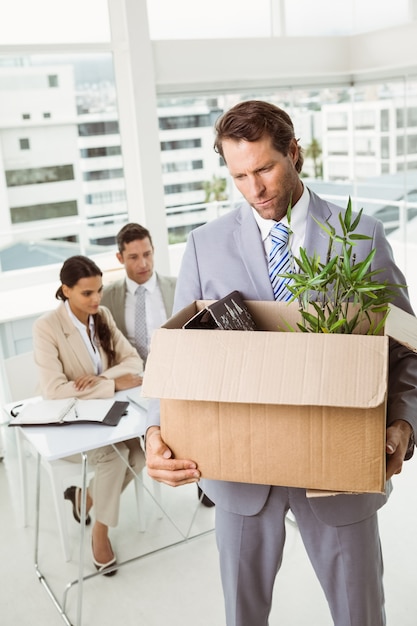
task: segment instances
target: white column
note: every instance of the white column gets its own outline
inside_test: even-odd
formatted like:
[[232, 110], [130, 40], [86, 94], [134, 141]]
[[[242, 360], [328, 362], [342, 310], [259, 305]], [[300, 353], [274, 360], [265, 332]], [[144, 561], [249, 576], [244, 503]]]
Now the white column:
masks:
[[[0, 246], [4, 247], [12, 242], [10, 210], [8, 210], [9, 204], [6, 183], [6, 177], [2, 176], [0, 179], [0, 206], [2, 207], [0, 211]], [[0, 172], [4, 172], [4, 164], [2, 146], [0, 136]], [[1, 271], [1, 263], [0, 265], [0, 273]]]
[[168, 246], [168, 240], [160, 156], [160, 147], [154, 70], [151, 44], [149, 33], [146, 0], [108, 0], [110, 19], [115, 77], [118, 96], [119, 120], [129, 219], [140, 223], [148, 228], [151, 233], [155, 248], [157, 270], [163, 273], [170, 273]]

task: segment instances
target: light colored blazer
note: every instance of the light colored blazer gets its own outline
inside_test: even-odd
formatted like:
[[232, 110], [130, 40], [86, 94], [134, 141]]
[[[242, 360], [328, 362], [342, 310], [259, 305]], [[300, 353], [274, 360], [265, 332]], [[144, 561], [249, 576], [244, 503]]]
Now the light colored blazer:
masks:
[[88, 398], [105, 398], [112, 397], [115, 392], [115, 386], [114, 379], [127, 373], [142, 374], [142, 362], [136, 351], [117, 328], [109, 310], [104, 307], [100, 307], [100, 311], [109, 326], [113, 341], [113, 347], [116, 353], [116, 365], [109, 367], [106, 353], [100, 348], [103, 366], [102, 379], [93, 388], [82, 391], [75, 391], [72, 381], [81, 375], [94, 373], [93, 363], [79, 330], [75, 327], [70, 318], [62, 302], [58, 308], [45, 314], [35, 321], [33, 328], [33, 336], [34, 358], [39, 370], [41, 393], [45, 398], [52, 399], [71, 397]]
[[[116, 325], [126, 337], [127, 333], [125, 322], [125, 313], [126, 283], [124, 278], [105, 286], [101, 303], [105, 306], [109, 308], [114, 318]], [[167, 318], [171, 317], [173, 308], [176, 278], [163, 276], [156, 274], [158, 285], [161, 291], [162, 297], [164, 304]]]
[[[236, 289], [248, 300], [274, 300], [263, 243], [250, 207], [246, 204], [222, 217], [192, 231], [189, 236], [178, 279], [174, 305], [174, 313], [196, 299], [219, 299]], [[417, 355], [393, 342], [390, 352], [390, 371], [388, 413], [388, 422], [401, 418], [409, 422], [416, 433], [417, 427]], [[377, 494], [312, 498], [309, 503], [319, 518], [330, 525], [343, 525], [364, 519], [372, 514], [386, 502], [386, 496]], [[208, 496], [226, 510], [245, 515], [254, 515], [262, 509], [268, 496], [270, 486], [206, 480], [201, 483]], [[372, 269], [384, 268], [384, 272], [378, 275], [378, 280], [388, 279], [389, 283], [404, 284], [404, 277], [394, 262], [391, 249], [385, 237], [382, 223], [369, 216], [363, 215], [360, 226], [361, 233], [369, 236], [370, 240], [359, 240], [355, 249], [357, 263], [365, 258], [373, 247], [377, 250]], [[313, 216], [321, 223], [328, 221], [340, 232], [340, 226], [338, 216], [342, 209], [323, 200], [310, 190], [310, 201], [306, 228], [305, 247], [310, 255], [315, 252], [325, 261], [329, 238], [314, 221]], [[393, 302], [404, 310], [412, 312], [407, 293], [403, 288]], [[149, 417], [149, 426], [158, 422], [157, 410], [152, 410]], [[387, 492], [391, 489], [388, 483]]]

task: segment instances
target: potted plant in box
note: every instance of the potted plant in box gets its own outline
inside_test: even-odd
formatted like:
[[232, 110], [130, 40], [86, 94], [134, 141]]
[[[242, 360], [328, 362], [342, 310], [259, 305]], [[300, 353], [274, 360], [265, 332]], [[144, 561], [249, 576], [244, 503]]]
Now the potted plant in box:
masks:
[[[351, 334], [366, 322], [366, 334], [379, 334], [387, 317], [395, 288], [404, 286], [377, 281], [377, 276], [383, 269], [371, 270], [371, 265], [377, 250], [372, 250], [364, 260], [357, 263], [354, 250], [356, 240], [371, 238], [358, 232], [363, 209], [354, 217], [352, 211], [351, 197], [349, 199], [346, 211], [338, 215], [342, 233], [337, 233], [335, 228], [327, 222], [317, 224], [327, 233], [329, 240], [326, 264], [316, 255], [309, 257], [305, 249], [300, 247], [300, 257], [295, 259], [297, 272], [282, 274], [288, 278], [292, 278], [288, 288], [293, 295], [291, 301], [298, 301], [301, 319], [297, 326], [303, 332]], [[291, 209], [288, 208], [288, 221], [291, 228]]]

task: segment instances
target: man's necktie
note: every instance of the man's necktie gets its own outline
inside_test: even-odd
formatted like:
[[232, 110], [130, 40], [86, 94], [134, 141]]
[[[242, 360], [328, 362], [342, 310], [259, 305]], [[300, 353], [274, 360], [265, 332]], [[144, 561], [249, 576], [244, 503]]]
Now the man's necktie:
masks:
[[137, 350], [145, 365], [148, 353], [148, 343], [146, 319], [146, 309], [145, 304], [146, 288], [139, 284], [135, 292], [136, 299], [135, 306], [135, 341]]
[[274, 294], [275, 300], [280, 300], [287, 301], [291, 299], [292, 295], [287, 286], [292, 280], [288, 278], [282, 278], [279, 274], [287, 273], [293, 271], [293, 258], [291, 250], [288, 244], [289, 230], [284, 224], [278, 222], [271, 228], [270, 235], [272, 244], [269, 256], [269, 274]]

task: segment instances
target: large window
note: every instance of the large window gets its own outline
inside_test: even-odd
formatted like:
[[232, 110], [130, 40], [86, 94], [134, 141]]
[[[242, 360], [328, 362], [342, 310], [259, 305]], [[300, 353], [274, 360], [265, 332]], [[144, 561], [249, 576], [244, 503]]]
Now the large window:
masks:
[[[259, 0], [254, 11], [252, 0], [216, 0], [206, 3], [184, 0], [73, 0], [69, 4], [52, 0], [16, 0], [0, 3], [0, 290], [7, 291], [0, 308], [3, 322], [0, 346], [5, 356], [30, 348], [30, 323], [25, 337], [20, 336], [22, 319], [56, 304], [53, 296], [60, 266], [67, 256], [80, 253], [92, 256], [103, 270], [121, 269], [115, 255], [115, 235], [127, 220], [142, 221], [152, 232], [160, 272], [178, 272], [186, 238], [192, 229], [229, 211], [241, 199], [220, 156], [213, 151], [213, 124], [221, 113], [241, 100], [256, 98], [272, 101], [290, 112], [305, 158], [302, 179], [309, 188], [343, 207], [351, 196], [354, 207], [381, 218], [399, 264], [413, 280], [417, 235], [417, 67], [408, 51], [413, 49], [416, 25], [412, 11], [417, 1], [365, 0]], [[390, 45], [383, 48], [384, 32], [368, 36], [370, 30], [388, 28]], [[411, 297], [417, 302], [417, 284], [410, 284]], [[3, 325], [16, 322], [16, 336]], [[397, 27], [409, 19], [407, 29]]]
[[[226, 166], [213, 149], [213, 121], [225, 110], [239, 101], [254, 97], [269, 100], [288, 110], [293, 119], [300, 142], [305, 151], [305, 162], [302, 175], [311, 187], [344, 204], [350, 194], [358, 208], [362, 202], [367, 212], [378, 212], [383, 220], [385, 200], [405, 202], [405, 212], [398, 212], [397, 228], [401, 227], [400, 216], [404, 220], [413, 217], [407, 191], [414, 183], [417, 158], [417, 136], [415, 132], [417, 104], [413, 82], [397, 82], [348, 85], [336, 87], [281, 88], [183, 97], [159, 97], [158, 108], [161, 167], [169, 233], [174, 241], [185, 240], [190, 228], [227, 210], [241, 199], [229, 179]], [[45, 240], [70, 236], [74, 253], [89, 250], [89, 246], [102, 246], [104, 252], [111, 249], [120, 223], [128, 220], [121, 141], [111, 56], [83, 56], [71, 59], [27, 57], [24, 64], [0, 64], [0, 85], [14, 103], [13, 110], [17, 115], [22, 108], [28, 110], [27, 86], [23, 91], [20, 84], [32, 85], [34, 106], [31, 111], [31, 125], [26, 128], [29, 153], [22, 168], [13, 167], [22, 148], [21, 125], [5, 125], [11, 113], [0, 106], [0, 134], [5, 172], [9, 241], [34, 238], [33, 225], [48, 223], [48, 229], [39, 229], [38, 237]], [[42, 75], [50, 76], [52, 66], [59, 79], [54, 103], [48, 94], [49, 86], [42, 81]], [[40, 116], [48, 104], [52, 117], [41, 122]], [[388, 212], [391, 231], [393, 227], [392, 212]], [[195, 220], [196, 206], [200, 220]]]
[[[409, 193], [414, 184], [417, 160], [417, 83], [413, 78], [366, 81], [364, 76], [353, 78], [343, 74], [337, 83], [305, 75], [305, 81], [266, 76], [263, 87], [263, 66], [242, 85], [200, 86], [201, 71], [193, 75], [195, 60], [190, 58], [191, 81], [176, 85], [176, 76], [157, 85], [157, 110], [149, 110], [139, 70], [143, 59], [139, 53], [129, 58], [136, 66], [126, 69], [128, 39], [115, 28], [110, 29], [108, 2], [114, 22], [127, 3], [110, 0], [73, 1], [69, 7], [48, 0], [16, 0], [6, 10], [0, 7], [0, 42], [14, 46], [0, 57], [0, 166], [5, 173], [0, 179], [0, 277], [13, 269], [13, 262], [2, 263], [5, 254], [22, 243], [66, 241], [65, 253], [113, 253], [115, 234], [122, 224], [138, 215], [131, 191], [144, 184], [139, 171], [148, 161], [149, 149], [140, 154], [142, 142], [125, 147], [138, 126], [156, 122], [152, 148], [161, 162], [152, 168], [164, 202], [155, 203], [165, 211], [169, 238], [183, 244], [190, 229], [230, 209], [241, 198], [231, 182], [225, 164], [213, 150], [213, 124], [220, 114], [241, 99], [258, 98], [272, 101], [290, 112], [306, 156], [302, 175], [308, 185], [344, 205], [351, 194], [355, 206], [384, 216], [384, 202], [402, 209], [389, 217], [389, 228], [407, 238], [415, 200]], [[251, 2], [231, 0], [226, 3], [215, 0], [206, 6], [187, 0], [153, 0], [147, 2], [150, 40], [157, 43], [162, 38], [234, 37], [317, 36], [358, 33], [388, 25], [401, 24], [409, 17], [410, 3], [404, 2], [346, 0], [343, 6], [330, 0], [260, 0], [255, 13]], [[156, 74], [164, 72], [162, 49], [147, 41], [154, 56]], [[35, 263], [53, 264], [52, 256], [38, 256]], [[25, 263], [25, 255], [19, 250], [19, 268]], [[320, 14], [321, 20], [312, 19], [312, 9]], [[33, 267], [33, 258], [26, 257], [27, 267]], [[153, 201], [152, 193], [146, 200], [149, 208]], [[48, 14], [48, 24], [38, 17]]]
[[64, 165], [47, 167], [32, 168], [17, 170], [5, 170], [6, 179], [6, 183], [8, 187], [29, 185], [55, 182], [74, 179], [74, 170], [72, 164], [68, 165]]
[[[0, 178], [0, 194], [3, 200], [0, 235], [0, 265], [2, 273], [19, 268], [56, 264], [56, 259], [49, 253], [25, 256], [23, 247], [15, 254], [16, 247], [38, 239], [40, 251], [45, 250], [45, 243], [57, 240], [65, 242], [65, 255], [90, 252], [100, 244], [105, 251], [112, 246], [122, 215], [127, 221], [127, 211], [123, 163], [112, 56], [107, 53], [98, 54], [12, 55], [0, 56], [0, 154], [5, 176]], [[113, 223], [113, 238], [108, 238]], [[7, 256], [8, 264], [1, 262]]]
[[[51, 203], [45, 203], [37, 205], [18, 207], [13, 207], [11, 210], [11, 220], [13, 224], [27, 223], [72, 216], [77, 215], [77, 201], [65, 201], [67, 202]], [[22, 258], [16, 260], [20, 267], [22, 267]], [[9, 269], [16, 269], [12, 267]]]

